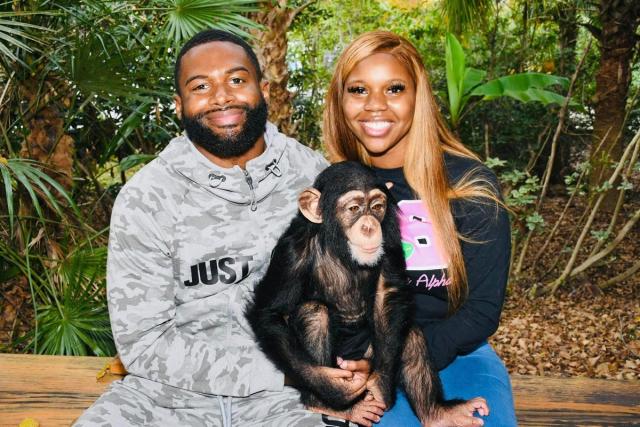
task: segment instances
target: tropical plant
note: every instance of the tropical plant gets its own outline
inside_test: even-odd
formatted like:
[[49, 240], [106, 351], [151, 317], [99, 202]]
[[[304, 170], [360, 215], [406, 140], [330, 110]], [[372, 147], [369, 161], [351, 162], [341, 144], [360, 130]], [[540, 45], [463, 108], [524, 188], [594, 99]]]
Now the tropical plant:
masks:
[[32, 331], [15, 342], [15, 347], [41, 353], [109, 355], [114, 352], [106, 308], [104, 262], [106, 251], [104, 234], [94, 232], [106, 228], [113, 199], [120, 187], [136, 167], [154, 158], [159, 149], [179, 130], [173, 114], [173, 66], [176, 51], [186, 38], [207, 27], [217, 27], [246, 36], [258, 26], [246, 16], [259, 8], [256, 1], [244, 0], [144, 0], [137, 2], [125, 0], [17, 0], [0, 4], [0, 214], [3, 221], [0, 225], [0, 279], [9, 285], [28, 282], [34, 314]]
[[[53, 178], [45, 172], [47, 168], [37, 162], [29, 159], [15, 158], [7, 159], [0, 156], [0, 175], [4, 189], [7, 214], [10, 226], [10, 233], [13, 233], [16, 213], [14, 207], [17, 201], [14, 195], [19, 194], [28, 194], [29, 200], [34, 208], [42, 225], [46, 223], [48, 219], [45, 215], [41, 206], [40, 199], [52, 210], [56, 212], [61, 218], [65, 218], [67, 215], [57, 198], [61, 198], [66, 202], [66, 206], [72, 209], [75, 214], [80, 215], [78, 208], [68, 192]], [[57, 197], [51, 191], [50, 186], [57, 192]], [[53, 171], [48, 172], [55, 175]]]
[[446, 71], [449, 117], [451, 125], [454, 129], [458, 127], [462, 118], [470, 109], [465, 110], [469, 100], [473, 97], [480, 97], [480, 101], [486, 101], [506, 96], [522, 102], [540, 102], [545, 105], [553, 103], [562, 104], [565, 98], [561, 95], [546, 89], [553, 86], [567, 87], [569, 80], [563, 77], [539, 73], [520, 73], [497, 78], [483, 83], [487, 71], [485, 71], [465, 66], [465, 55], [461, 45], [453, 34], [449, 33], [446, 36]]

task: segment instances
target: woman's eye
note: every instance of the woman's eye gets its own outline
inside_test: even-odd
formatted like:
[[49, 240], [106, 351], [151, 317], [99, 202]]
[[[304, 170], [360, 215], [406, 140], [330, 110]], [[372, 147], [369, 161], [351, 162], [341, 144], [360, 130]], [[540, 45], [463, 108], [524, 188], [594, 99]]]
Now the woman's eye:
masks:
[[349, 87], [347, 90], [348, 93], [359, 94], [365, 94], [366, 92], [365, 88], [360, 86], [352, 86], [354, 87]]
[[389, 88], [389, 92], [395, 94], [403, 92], [405, 89], [405, 85], [401, 84], [394, 84]]

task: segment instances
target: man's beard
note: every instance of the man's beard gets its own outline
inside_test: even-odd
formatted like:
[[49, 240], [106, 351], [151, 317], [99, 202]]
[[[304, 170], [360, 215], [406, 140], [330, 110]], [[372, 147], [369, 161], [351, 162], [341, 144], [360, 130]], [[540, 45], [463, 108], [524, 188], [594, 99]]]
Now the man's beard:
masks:
[[264, 134], [268, 113], [267, 104], [262, 96], [259, 102], [254, 108], [241, 105], [235, 105], [226, 108], [238, 108], [245, 111], [246, 119], [240, 130], [237, 133], [228, 135], [219, 135], [212, 130], [205, 124], [204, 117], [209, 113], [217, 110], [210, 110], [193, 116], [183, 115], [182, 119], [182, 123], [190, 140], [203, 148], [210, 153], [219, 158], [231, 158], [238, 157], [244, 154], [254, 147], [258, 139]]

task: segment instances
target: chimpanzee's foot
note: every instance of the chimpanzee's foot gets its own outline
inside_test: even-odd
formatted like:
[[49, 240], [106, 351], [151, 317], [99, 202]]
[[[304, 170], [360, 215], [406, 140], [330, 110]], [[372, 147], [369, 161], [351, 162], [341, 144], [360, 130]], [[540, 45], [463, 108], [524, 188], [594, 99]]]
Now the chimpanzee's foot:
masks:
[[435, 416], [429, 417], [431, 418], [422, 424], [426, 427], [467, 427], [484, 426], [483, 420], [472, 415], [476, 412], [480, 415], [485, 416], [489, 414], [489, 409], [485, 399], [478, 397], [450, 407], [443, 407], [439, 408]]

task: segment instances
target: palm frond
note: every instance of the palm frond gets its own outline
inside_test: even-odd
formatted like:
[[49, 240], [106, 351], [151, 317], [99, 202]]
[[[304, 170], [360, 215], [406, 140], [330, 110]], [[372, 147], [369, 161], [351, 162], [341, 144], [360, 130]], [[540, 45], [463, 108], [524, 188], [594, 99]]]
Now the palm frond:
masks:
[[129, 69], [130, 65], [135, 62], [135, 58], [125, 55], [121, 56], [110, 53], [99, 34], [91, 34], [87, 39], [76, 38], [72, 48], [73, 54], [68, 63], [63, 66], [68, 77], [86, 97], [96, 94], [109, 99], [120, 96], [129, 100], [148, 101], [150, 95], [167, 97], [171, 94], [145, 87], [141, 87], [132, 77]]
[[459, 34], [465, 30], [471, 28], [476, 28], [484, 23], [488, 14], [491, 10], [494, 4], [493, 0], [441, 0], [441, 6], [442, 12], [448, 24], [449, 30], [455, 34]]
[[47, 282], [47, 294], [40, 298], [36, 319], [38, 327], [29, 334], [30, 344], [35, 352], [43, 354], [110, 356], [116, 352], [111, 332], [105, 294], [105, 276], [107, 248], [99, 245], [99, 247], [81, 247], [73, 251], [62, 260], [54, 270], [46, 270]]
[[61, 205], [57, 197], [51, 192], [50, 187], [61, 197], [77, 216], [80, 216], [80, 211], [69, 193], [53, 178], [45, 172], [47, 166], [33, 160], [20, 158], [0, 159], [0, 175], [4, 185], [5, 199], [11, 232], [15, 223], [14, 200], [16, 190], [20, 187], [26, 191], [35, 210], [42, 223], [47, 222], [41, 204], [41, 200], [62, 218], [68, 215]]
[[[54, 12], [42, 11], [44, 12], [0, 12], [0, 53], [10, 60], [26, 65], [23, 61], [14, 51], [15, 48], [21, 49], [27, 52], [31, 52], [39, 50], [40, 46], [44, 44], [44, 41], [30, 33], [29, 30], [44, 31], [52, 31], [48, 28], [19, 21], [15, 19], [22, 16], [37, 15], [54, 15]], [[27, 41], [33, 43], [27, 45]]]
[[243, 15], [258, 10], [257, 2], [252, 0], [158, 0], [158, 5], [165, 9], [166, 19], [167, 37], [177, 44], [191, 37], [205, 28], [217, 28], [229, 31], [244, 37], [250, 37], [249, 33], [243, 29], [258, 28], [258, 24], [252, 21]]

